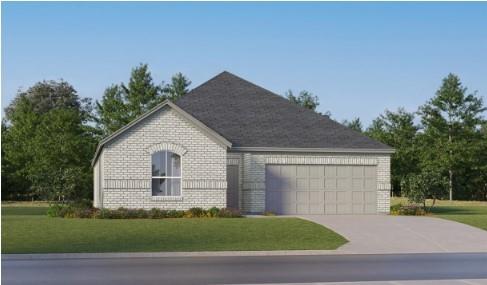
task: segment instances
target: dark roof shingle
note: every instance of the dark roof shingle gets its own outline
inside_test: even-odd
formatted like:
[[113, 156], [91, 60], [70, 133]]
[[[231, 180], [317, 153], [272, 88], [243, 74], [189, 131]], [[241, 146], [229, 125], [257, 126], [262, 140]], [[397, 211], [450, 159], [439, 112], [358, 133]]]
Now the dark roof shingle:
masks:
[[296, 105], [284, 98], [228, 72], [224, 72], [192, 90], [186, 95], [179, 99], [175, 104], [230, 141], [234, 147], [266, 147], [289, 148], [325, 148], [393, 150], [390, 147], [342, 125], [327, 117]]

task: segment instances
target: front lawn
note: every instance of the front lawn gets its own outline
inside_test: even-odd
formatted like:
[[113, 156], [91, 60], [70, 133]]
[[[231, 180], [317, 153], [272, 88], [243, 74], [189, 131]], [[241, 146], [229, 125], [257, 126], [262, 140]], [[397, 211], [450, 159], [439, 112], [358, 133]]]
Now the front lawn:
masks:
[[[455, 221], [466, 224], [486, 230], [487, 230], [487, 202], [481, 201], [437, 201], [435, 206], [433, 207], [432, 212], [433, 215], [446, 219]], [[391, 204], [403, 203], [403, 205], [407, 203], [407, 200], [403, 198], [394, 198], [391, 200]]]
[[277, 217], [263, 218], [234, 218], [156, 219], [111, 220], [103, 219], [74, 219], [50, 218], [45, 215], [46, 207], [27, 207], [2, 205], [2, 253], [52, 253], [75, 252], [145, 252], [168, 251], [233, 251], [240, 250], [244, 251], [257, 250], [329, 250], [337, 248], [347, 242], [343, 237], [328, 229], [315, 223], [296, 218], [281, 218]]

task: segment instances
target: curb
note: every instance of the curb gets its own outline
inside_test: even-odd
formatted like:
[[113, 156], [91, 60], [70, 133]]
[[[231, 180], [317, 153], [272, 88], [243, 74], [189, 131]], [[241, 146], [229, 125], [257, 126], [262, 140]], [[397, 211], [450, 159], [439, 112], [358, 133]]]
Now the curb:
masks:
[[271, 256], [303, 256], [326, 255], [332, 255], [353, 254], [351, 253], [345, 253], [338, 250], [284, 250], [282, 251], [216, 251], [188, 252], [131, 252], [109, 253], [59, 253], [37, 254], [2, 254], [1, 256], [2, 260], [31, 260], [54, 259], [103, 259], [126, 258], [158, 258], [181, 257], [248, 257]]

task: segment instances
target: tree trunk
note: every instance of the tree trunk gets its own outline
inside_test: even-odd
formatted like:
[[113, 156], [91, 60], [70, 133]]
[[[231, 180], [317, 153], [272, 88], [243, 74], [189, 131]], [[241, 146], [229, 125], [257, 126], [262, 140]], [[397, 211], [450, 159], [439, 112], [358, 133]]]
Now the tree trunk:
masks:
[[453, 185], [452, 181], [453, 177], [453, 172], [450, 168], [449, 173], [449, 200], [452, 201], [453, 199]]

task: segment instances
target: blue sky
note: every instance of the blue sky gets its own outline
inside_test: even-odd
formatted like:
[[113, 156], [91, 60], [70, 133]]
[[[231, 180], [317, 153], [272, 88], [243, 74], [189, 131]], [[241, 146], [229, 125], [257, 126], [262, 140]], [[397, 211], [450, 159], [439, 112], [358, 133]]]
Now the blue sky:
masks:
[[386, 109], [395, 109], [401, 105], [411, 112], [431, 97], [449, 72], [457, 73], [470, 90], [477, 90], [486, 100], [487, 90], [487, 3], [220, 3], [117, 3], [113, 2], [93, 3], [57, 3], [2, 2], [2, 108], [10, 102], [19, 88], [26, 88], [43, 79], [65, 79], [73, 85], [83, 97], [101, 98], [105, 88], [113, 83], [127, 82], [131, 68], [141, 63], [149, 63], [155, 82], [166, 81], [176, 72], [182, 72], [193, 81], [193, 88], [225, 69], [282, 95], [287, 89], [311, 91], [320, 98], [319, 111], [331, 111], [333, 119], [339, 120], [360, 117], [367, 124]]

